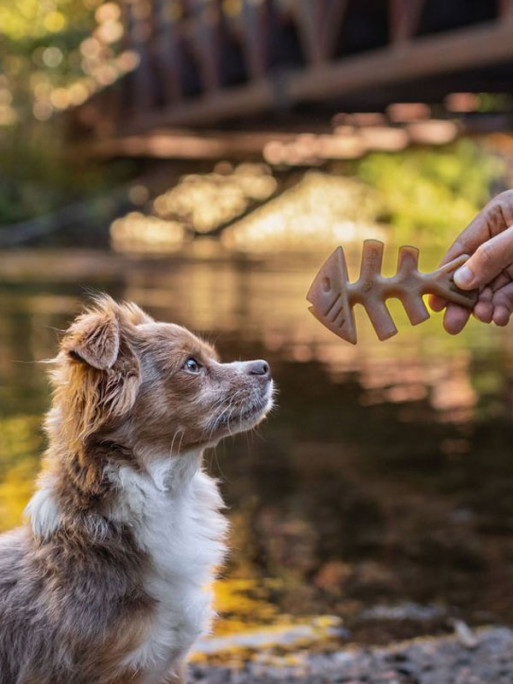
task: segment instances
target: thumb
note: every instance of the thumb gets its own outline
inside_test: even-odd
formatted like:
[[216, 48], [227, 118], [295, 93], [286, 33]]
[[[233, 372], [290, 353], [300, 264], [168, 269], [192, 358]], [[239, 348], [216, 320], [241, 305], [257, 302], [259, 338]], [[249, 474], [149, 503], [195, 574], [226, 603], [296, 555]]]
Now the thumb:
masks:
[[454, 282], [461, 289], [468, 290], [483, 286], [491, 282], [505, 268], [513, 264], [513, 225], [509, 228], [481, 244], [472, 256], [454, 274]]

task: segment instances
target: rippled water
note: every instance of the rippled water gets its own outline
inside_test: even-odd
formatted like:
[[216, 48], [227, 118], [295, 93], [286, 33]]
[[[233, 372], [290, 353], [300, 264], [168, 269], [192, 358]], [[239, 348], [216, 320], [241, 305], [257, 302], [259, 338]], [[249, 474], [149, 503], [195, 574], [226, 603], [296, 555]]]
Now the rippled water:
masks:
[[[513, 342], [511, 332], [473, 323], [456, 339], [443, 333], [438, 315], [415, 329], [408, 325], [399, 305], [391, 307], [401, 332], [389, 342], [379, 343], [363, 314], [358, 319], [360, 342], [354, 347], [335, 338], [308, 313], [304, 296], [322, 257], [232, 261], [218, 256], [141, 261], [103, 253], [44, 252], [0, 255], [0, 527], [4, 530], [18, 523], [30, 492], [43, 444], [39, 424], [50, 402], [44, 367], [34, 362], [54, 355], [59, 331], [66, 327], [79, 307], [87, 286], [135, 301], [155, 317], [184, 324], [214, 340], [224, 358], [267, 358], [279, 387], [279, 408], [255, 435], [228, 440], [209, 456], [210, 469], [221, 478], [232, 524], [232, 553], [218, 590], [221, 619], [216, 630], [220, 635], [248, 626], [279, 623], [291, 618], [330, 614], [342, 618], [344, 639], [381, 641], [446, 628], [450, 618], [460, 617], [473, 623], [510, 622], [513, 611], [513, 459], [512, 454]], [[424, 268], [434, 265], [435, 254], [423, 262]]]

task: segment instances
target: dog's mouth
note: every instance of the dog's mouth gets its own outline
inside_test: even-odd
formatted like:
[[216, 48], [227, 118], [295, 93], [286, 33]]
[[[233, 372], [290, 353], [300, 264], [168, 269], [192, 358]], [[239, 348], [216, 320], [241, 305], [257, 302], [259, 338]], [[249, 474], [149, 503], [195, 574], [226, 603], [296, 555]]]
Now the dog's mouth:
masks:
[[246, 422], [247, 421], [255, 420], [259, 421], [260, 419], [264, 418], [266, 414], [271, 407], [268, 408], [269, 398], [262, 398], [260, 401], [252, 405], [253, 406], [243, 408], [239, 413], [237, 420]]
[[273, 405], [273, 385], [271, 380], [262, 395], [250, 400], [246, 400], [234, 405], [230, 404], [222, 409], [215, 420], [212, 432], [214, 437], [224, 433], [229, 434], [233, 434], [251, 429], [260, 423], [271, 409]]

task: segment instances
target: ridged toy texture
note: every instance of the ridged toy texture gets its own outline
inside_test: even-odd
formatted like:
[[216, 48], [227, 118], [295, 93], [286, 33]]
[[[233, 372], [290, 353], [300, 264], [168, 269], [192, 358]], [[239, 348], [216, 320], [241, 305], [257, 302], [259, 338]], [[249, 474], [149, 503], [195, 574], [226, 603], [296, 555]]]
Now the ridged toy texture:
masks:
[[307, 294], [307, 299], [312, 305], [309, 310], [327, 328], [346, 341], [356, 344], [357, 336], [353, 307], [358, 303], [363, 305], [380, 340], [386, 340], [397, 333], [397, 328], [386, 306], [386, 299], [398, 298], [402, 303], [412, 325], [417, 325], [430, 317], [422, 297], [426, 294], [436, 294], [454, 303], [470, 308], [477, 302], [478, 290], [465, 291], [458, 288], [453, 281], [454, 272], [468, 259], [468, 255], [462, 255], [432, 272], [424, 273], [418, 270], [419, 249], [406, 245], [399, 248], [397, 271], [395, 275], [388, 277], [381, 275], [384, 246], [383, 242], [376, 240], [365, 240], [363, 247], [360, 275], [357, 281], [350, 283], [343, 248], [339, 246], [324, 263], [317, 274]]

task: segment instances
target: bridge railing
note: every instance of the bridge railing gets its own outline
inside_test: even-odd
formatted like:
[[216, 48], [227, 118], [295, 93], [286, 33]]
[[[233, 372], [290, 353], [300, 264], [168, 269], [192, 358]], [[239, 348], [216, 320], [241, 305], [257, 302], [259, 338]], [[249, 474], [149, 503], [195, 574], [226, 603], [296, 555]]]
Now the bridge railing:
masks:
[[122, 131], [130, 132], [163, 126], [212, 126], [223, 120], [247, 118], [267, 111], [286, 108], [301, 102], [331, 100], [378, 87], [502, 62], [513, 59], [513, 0], [470, 3], [464, 0], [350, 0], [122, 0], [125, 48], [137, 54], [138, 67], [119, 83], [107, 89], [82, 108], [100, 136]]

